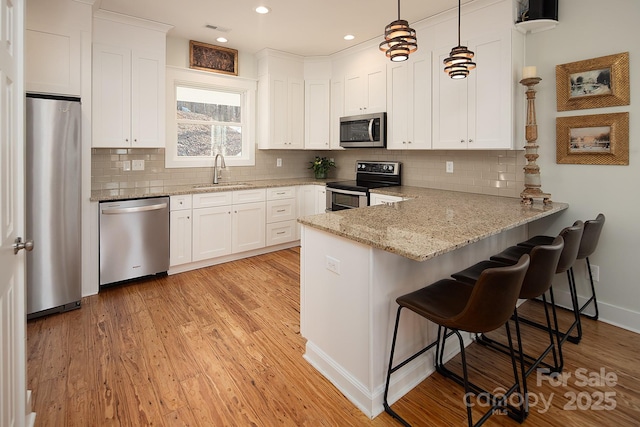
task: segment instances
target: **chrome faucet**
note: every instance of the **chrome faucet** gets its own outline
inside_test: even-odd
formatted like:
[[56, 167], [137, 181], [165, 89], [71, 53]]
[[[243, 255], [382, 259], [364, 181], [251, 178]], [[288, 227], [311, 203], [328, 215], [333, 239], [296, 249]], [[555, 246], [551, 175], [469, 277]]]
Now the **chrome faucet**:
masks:
[[219, 181], [220, 174], [218, 166], [218, 158], [220, 158], [221, 159], [220, 166], [221, 169], [225, 169], [226, 167], [224, 158], [222, 154], [219, 153], [215, 155], [214, 162], [214, 171], [213, 184], [218, 184], [218, 179]]

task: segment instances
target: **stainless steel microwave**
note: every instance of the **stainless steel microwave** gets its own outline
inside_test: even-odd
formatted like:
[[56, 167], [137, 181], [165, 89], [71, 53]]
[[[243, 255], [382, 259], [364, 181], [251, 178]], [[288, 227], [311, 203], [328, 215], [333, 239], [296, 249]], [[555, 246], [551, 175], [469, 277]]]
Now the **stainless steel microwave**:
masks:
[[353, 116], [340, 117], [340, 146], [346, 148], [360, 148], [367, 147], [382, 148], [386, 147], [386, 113], [376, 113]]

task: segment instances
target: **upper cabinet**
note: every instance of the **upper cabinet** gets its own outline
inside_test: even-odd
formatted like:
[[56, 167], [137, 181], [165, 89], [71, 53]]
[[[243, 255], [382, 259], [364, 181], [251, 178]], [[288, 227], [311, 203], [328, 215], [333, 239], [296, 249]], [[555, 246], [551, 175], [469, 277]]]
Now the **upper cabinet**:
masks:
[[475, 60], [478, 65], [466, 79], [455, 80], [448, 77], [442, 70], [442, 63], [449, 53], [448, 48], [436, 52], [434, 64], [434, 75], [438, 77], [433, 81], [433, 148], [444, 149], [509, 149], [513, 147], [512, 134], [512, 94], [513, 80], [511, 76], [511, 31], [504, 32], [472, 39], [467, 42], [469, 49], [475, 52]]
[[386, 70], [384, 66], [378, 66], [376, 67], [363, 69], [356, 73], [346, 75], [344, 81], [344, 108], [346, 116], [371, 113], [382, 112], [386, 111]]
[[70, 0], [29, 0], [26, 5], [25, 30], [25, 88], [27, 92], [33, 92], [77, 96], [82, 96], [82, 80], [81, 76], [83, 68], [90, 59], [91, 27], [92, 13], [91, 4]]
[[165, 60], [166, 32], [172, 27], [165, 25], [100, 10], [94, 14], [94, 26], [92, 102], [92, 146], [100, 147], [140, 148], [165, 146]]
[[258, 60], [258, 138], [259, 149], [300, 149], [304, 148], [305, 88], [302, 58], [280, 52], [265, 49], [257, 54]]
[[330, 149], [330, 81], [322, 79], [320, 80], [305, 80], [305, 106], [304, 110], [305, 116], [305, 149]]
[[417, 52], [412, 54], [408, 60], [403, 62], [389, 62], [387, 70], [387, 88], [388, 92], [387, 103], [387, 149], [431, 149], [431, 72], [432, 68], [431, 59], [431, 52], [426, 48], [422, 48]]

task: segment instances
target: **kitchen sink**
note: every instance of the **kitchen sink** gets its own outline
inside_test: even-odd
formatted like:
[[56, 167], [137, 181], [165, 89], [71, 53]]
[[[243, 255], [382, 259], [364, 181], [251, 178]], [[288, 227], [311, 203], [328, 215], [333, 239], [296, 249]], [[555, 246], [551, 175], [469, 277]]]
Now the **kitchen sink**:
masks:
[[245, 188], [252, 187], [252, 185], [247, 183], [234, 183], [228, 182], [230, 183], [208, 184], [202, 184], [193, 186], [194, 189], [199, 190], [207, 190], [222, 189], [226, 190], [241, 189]]

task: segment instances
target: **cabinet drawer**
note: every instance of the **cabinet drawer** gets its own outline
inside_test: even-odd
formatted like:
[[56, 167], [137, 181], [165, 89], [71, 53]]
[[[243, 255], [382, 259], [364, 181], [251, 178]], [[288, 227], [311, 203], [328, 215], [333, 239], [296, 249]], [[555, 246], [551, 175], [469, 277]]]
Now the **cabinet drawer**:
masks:
[[232, 192], [216, 192], [212, 193], [193, 194], [193, 208], [200, 208], [220, 206], [231, 205], [233, 200]]
[[266, 225], [266, 246], [270, 246], [289, 242], [297, 240], [296, 235], [296, 220], [291, 220], [289, 221], [285, 221], [269, 224]]
[[247, 203], [265, 201], [266, 193], [265, 189], [254, 189], [250, 190], [233, 191], [233, 204]]
[[267, 221], [265, 222], [269, 223], [296, 219], [296, 205], [294, 199], [287, 199], [285, 200], [267, 201], [267, 215], [266, 213]]
[[191, 193], [186, 195], [179, 195], [170, 197], [170, 210], [173, 211], [184, 210], [192, 208], [192, 197]]
[[280, 187], [276, 188], [267, 188], [267, 200], [277, 200], [295, 198], [295, 187]]

